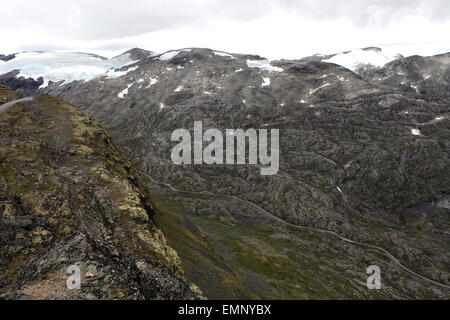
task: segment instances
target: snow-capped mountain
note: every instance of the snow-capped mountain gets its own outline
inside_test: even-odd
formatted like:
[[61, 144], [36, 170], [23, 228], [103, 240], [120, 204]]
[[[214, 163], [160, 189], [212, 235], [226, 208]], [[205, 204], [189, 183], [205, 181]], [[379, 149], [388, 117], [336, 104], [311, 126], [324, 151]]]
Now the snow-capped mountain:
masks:
[[323, 62], [328, 62], [337, 64], [342, 66], [350, 70], [355, 71], [360, 68], [366, 66], [381, 67], [390, 62], [394, 60], [403, 57], [400, 54], [374, 47], [370, 47], [368, 48], [360, 49], [347, 52], [340, 53], [335, 55], [328, 59], [323, 60]]
[[324, 55], [316, 54], [312, 56], [301, 59], [301, 61], [318, 61], [332, 63], [339, 65], [359, 74], [363, 71], [369, 69], [375, 69], [380, 68], [392, 61], [403, 57], [401, 54], [376, 47], [369, 47], [335, 54]]
[[20, 72], [15, 77], [31, 78], [36, 80], [42, 77], [44, 81], [40, 88], [47, 87], [50, 81], [57, 83], [58, 82], [68, 83], [81, 80], [87, 81], [103, 75], [110, 77], [117, 77], [125, 74], [128, 70], [120, 71], [115, 70], [135, 63], [138, 61], [131, 51], [110, 59], [95, 55], [86, 53], [64, 52], [23, 52], [15, 54], [13, 58], [6, 61], [0, 60], [0, 74], [7, 73], [16, 70]]
[[[136, 63], [145, 58], [151, 56], [157, 56], [152, 52], [140, 49], [133, 49], [116, 57], [109, 59], [96, 55], [87, 53], [67, 52], [41, 52], [43, 51], [26, 52], [0, 57], [0, 74], [4, 74], [12, 71], [19, 71], [14, 77], [37, 80], [42, 77], [41, 89], [47, 87], [50, 81], [56, 83], [60, 82], [66, 84], [75, 81], [88, 81], [98, 77], [105, 76], [112, 78], [118, 77], [123, 75], [132, 70], [118, 70]], [[330, 55], [317, 55], [300, 59], [304, 61], [319, 61], [333, 63], [340, 65], [359, 74], [363, 71], [369, 68], [381, 68], [386, 64], [394, 60], [403, 57], [399, 54], [390, 52], [374, 47], [361, 49]], [[160, 55], [159, 59], [164, 60], [169, 60], [180, 52], [174, 50]], [[215, 55], [225, 55], [221, 52], [214, 52]], [[186, 51], [190, 49], [183, 49]]]

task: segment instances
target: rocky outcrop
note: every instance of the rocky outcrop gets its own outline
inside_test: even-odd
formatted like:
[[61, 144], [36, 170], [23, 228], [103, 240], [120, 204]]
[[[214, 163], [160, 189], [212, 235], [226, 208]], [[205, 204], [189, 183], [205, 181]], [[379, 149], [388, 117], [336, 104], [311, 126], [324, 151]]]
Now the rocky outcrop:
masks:
[[124, 55], [129, 54], [129, 55], [131, 59], [136, 61], [144, 59], [152, 55], [156, 55], [155, 54], [154, 52], [138, 48], [134, 48], [127, 51], [120, 55]]
[[[128, 299], [188, 299], [201, 297], [195, 285], [186, 283], [178, 255], [166, 242], [164, 234], [153, 223], [154, 210], [145, 184], [128, 159], [114, 146], [106, 133], [90, 116], [60, 99], [48, 96], [40, 96], [31, 101], [16, 104], [0, 114], [0, 291], [3, 298], [40, 299]], [[82, 272], [81, 289], [68, 290], [66, 270], [71, 265], [79, 266]]]
[[16, 77], [19, 75], [19, 71], [15, 70], [2, 75], [0, 75], [0, 82], [14, 89], [18, 94], [19, 92], [25, 96], [31, 96], [35, 95], [39, 88], [43, 83], [43, 78], [34, 79], [30, 78], [26, 78], [22, 76]]
[[0, 54], [0, 60], [4, 61], [8, 61], [13, 59], [15, 58], [15, 54], [3, 55], [5, 54]]

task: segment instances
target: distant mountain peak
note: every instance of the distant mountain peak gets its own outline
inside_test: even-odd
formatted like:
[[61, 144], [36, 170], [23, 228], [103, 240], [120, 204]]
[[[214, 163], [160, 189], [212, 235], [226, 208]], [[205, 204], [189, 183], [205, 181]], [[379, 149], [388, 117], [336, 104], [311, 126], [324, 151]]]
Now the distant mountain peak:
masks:
[[326, 62], [335, 63], [355, 72], [358, 69], [366, 66], [381, 67], [388, 63], [392, 61], [403, 57], [401, 54], [387, 50], [376, 47], [367, 47], [365, 48], [359, 49], [336, 54], [325, 60], [322, 61]]
[[362, 48], [362, 50], [367, 51], [383, 52], [381, 51], [383, 50], [379, 47], [376, 47], [372, 46], [370, 47]]
[[132, 60], [141, 60], [149, 56], [150, 55], [156, 54], [155, 52], [139, 48], [133, 48], [119, 55], [120, 56], [128, 54]]

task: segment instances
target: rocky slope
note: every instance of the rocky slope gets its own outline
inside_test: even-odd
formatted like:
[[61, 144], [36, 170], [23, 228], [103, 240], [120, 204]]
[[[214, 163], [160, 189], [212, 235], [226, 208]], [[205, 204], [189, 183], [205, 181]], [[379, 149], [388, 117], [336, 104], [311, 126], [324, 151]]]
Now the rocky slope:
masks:
[[450, 95], [450, 53], [428, 57], [414, 56], [398, 59], [391, 62], [378, 69], [368, 70], [361, 74], [363, 78], [378, 86], [395, 88], [404, 94], [417, 99], [417, 98], [432, 102], [448, 103]]
[[11, 89], [3, 84], [0, 83], [0, 104], [2, 104], [19, 99], [22, 97], [22, 94], [16, 91], [11, 90]]
[[[389, 248], [392, 253], [411, 269], [433, 280], [449, 285], [450, 258], [448, 249], [450, 241], [448, 208], [450, 163], [449, 158], [449, 106], [448, 83], [441, 81], [427, 99], [388, 82], [379, 84], [370, 74], [377, 72], [389, 72], [398, 62], [412, 73], [414, 64], [402, 63], [415, 59], [401, 58], [363, 73], [357, 74], [341, 66], [316, 59], [267, 61], [259, 56], [232, 54], [205, 49], [182, 49], [159, 55], [152, 54], [134, 63], [115, 70], [123, 75], [113, 78], [106, 75], [87, 81], [74, 81], [70, 83], [52, 83], [39, 91], [60, 96], [87, 111], [107, 130], [140, 170], [157, 181], [168, 182], [179, 189], [197, 192], [207, 190], [222, 194], [232, 194], [253, 202], [290, 223], [317, 227], [338, 232], [348, 238]], [[209, 295], [219, 297], [229, 291], [230, 282], [238, 297], [255, 295], [272, 296], [277, 287], [289, 287], [289, 292], [280, 293], [278, 297], [330, 297], [333, 287], [337, 297], [366, 297], [375, 293], [355, 289], [365, 280], [358, 273], [364, 263], [373, 259], [373, 252], [344, 247], [331, 250], [330, 240], [321, 236], [313, 241], [306, 235], [297, 233], [291, 238], [269, 222], [269, 234], [258, 233], [261, 218], [256, 210], [239, 203], [228, 204], [220, 198], [194, 199], [164, 189], [158, 205], [168, 214], [161, 217], [162, 228], [170, 232], [170, 214], [176, 215], [190, 227], [170, 236], [169, 241], [184, 258], [183, 263], [191, 279], [210, 279], [215, 277], [213, 270], [199, 278], [200, 270], [188, 259], [196, 254], [204, 258], [203, 267], [222, 270], [224, 287], [209, 288], [208, 283], [198, 284]], [[259, 165], [190, 165], [176, 166], [170, 161], [171, 131], [180, 128], [192, 129], [194, 120], [203, 120], [203, 128], [276, 128], [280, 129], [280, 171], [275, 176], [260, 176]], [[417, 279], [402, 280], [394, 275], [385, 291], [380, 294], [384, 297], [444, 298], [446, 291]], [[294, 278], [274, 279], [282, 271], [275, 266], [281, 255], [298, 271], [300, 261], [309, 261]], [[353, 270], [350, 276], [326, 267], [325, 256], [332, 261], [349, 259], [341, 264], [343, 270]], [[319, 270], [318, 265], [325, 269], [316, 273], [318, 290], [312, 289], [308, 280], [297, 281], [308, 274], [307, 269]], [[245, 259], [252, 251], [274, 253], [253, 265]], [[21, 84], [31, 80], [8, 74], [1, 79], [20, 88]], [[230, 232], [226, 227], [243, 225], [231, 240], [227, 238]], [[254, 279], [264, 279], [264, 288], [256, 287]], [[288, 249], [304, 251], [303, 257], [293, 255]], [[436, 73], [438, 80], [444, 79], [448, 68], [443, 65], [443, 76]], [[277, 243], [269, 243], [272, 237], [287, 239]], [[386, 265], [389, 272], [397, 272], [393, 265]], [[186, 241], [193, 241], [191, 247], [185, 248]], [[298, 243], [298, 237], [306, 237], [305, 242]], [[317, 260], [322, 247], [324, 258]], [[247, 241], [233, 242], [247, 236]], [[222, 265], [219, 261], [234, 261]], [[222, 221], [219, 226], [211, 221]], [[202, 226], [199, 231], [191, 226]]]
[[376, 47], [361, 48], [363, 49], [352, 50], [335, 54], [322, 55], [318, 54], [300, 59], [300, 61], [308, 62], [310, 61], [334, 63], [342, 66], [360, 75], [369, 70], [379, 69], [388, 63], [394, 60], [403, 58], [404, 57], [400, 54]]
[[[60, 99], [44, 95], [27, 102], [17, 103], [0, 114], [0, 292], [2, 298], [39, 299], [161, 299], [200, 298], [199, 292], [193, 283], [189, 286], [185, 280], [178, 255], [167, 243], [164, 235], [153, 222], [154, 210], [146, 187], [142, 179], [128, 159], [112, 143], [109, 137], [91, 117]], [[83, 278], [81, 290], [69, 290], [66, 286], [67, 277], [66, 270], [71, 264], [81, 267]], [[0, 97], [14, 95], [9, 89], [2, 87]]]
[[448, 53], [425, 57], [414, 55], [415, 56], [404, 57], [398, 54], [390, 53], [375, 47], [370, 47], [363, 49], [330, 55], [318, 55], [304, 58], [300, 61], [320, 61], [334, 63], [338, 64], [356, 73], [372, 84], [377, 86], [399, 90], [403, 94], [415, 98], [421, 98], [427, 101], [443, 102], [448, 101], [450, 94], [449, 78], [450, 54]]

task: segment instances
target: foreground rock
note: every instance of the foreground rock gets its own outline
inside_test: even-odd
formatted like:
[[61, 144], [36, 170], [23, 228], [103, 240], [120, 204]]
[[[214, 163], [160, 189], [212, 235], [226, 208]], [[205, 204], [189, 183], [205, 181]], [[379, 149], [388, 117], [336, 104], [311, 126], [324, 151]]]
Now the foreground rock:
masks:
[[[85, 113], [59, 99], [48, 96], [39, 96], [32, 101], [16, 104], [0, 114], [0, 290], [2, 298], [41, 299], [189, 299], [199, 297], [195, 285], [186, 283], [177, 253], [166, 243], [165, 236], [153, 223], [153, 207], [141, 178], [128, 160], [112, 143], [104, 131]], [[82, 273], [81, 290], [68, 290], [66, 284], [67, 278], [66, 271], [70, 265], [80, 266]]]

